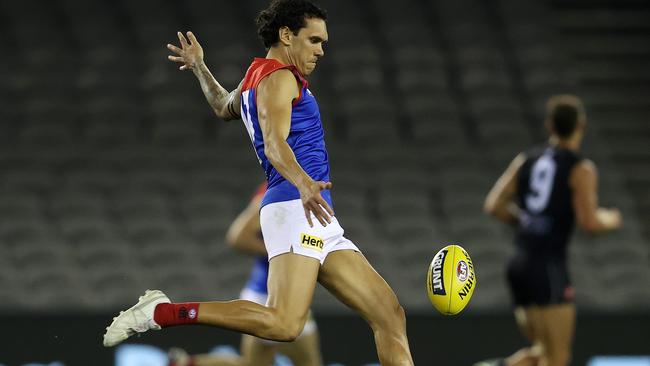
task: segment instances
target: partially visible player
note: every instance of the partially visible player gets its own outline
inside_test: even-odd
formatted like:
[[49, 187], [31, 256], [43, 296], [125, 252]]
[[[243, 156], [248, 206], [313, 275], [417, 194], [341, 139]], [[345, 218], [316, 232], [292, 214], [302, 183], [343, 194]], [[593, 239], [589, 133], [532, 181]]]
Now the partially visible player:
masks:
[[583, 138], [586, 125], [586, 115], [581, 99], [571, 95], [559, 95], [551, 98], [547, 104], [547, 117], [545, 123], [550, 136], [547, 144], [532, 149], [518, 155], [498, 180], [487, 196], [484, 207], [486, 212], [502, 221], [517, 225], [515, 256], [510, 259], [507, 269], [507, 278], [516, 308], [515, 317], [522, 331], [532, 344], [504, 360], [497, 360], [495, 364], [513, 366], [527, 365], [564, 366], [569, 365], [575, 322], [574, 290], [571, 285], [567, 265], [567, 247], [576, 222], [584, 230], [594, 233], [605, 232], [619, 228], [623, 222], [619, 210], [598, 207], [597, 174], [594, 163], [580, 156], [578, 152]]
[[[248, 335], [243, 335], [240, 347], [241, 356], [233, 355], [215, 355], [211, 354], [189, 355], [183, 349], [174, 348], [169, 351], [170, 366], [257, 366], [272, 365], [276, 353], [281, 353], [289, 357], [295, 366], [321, 366], [321, 358], [318, 333], [315, 321], [311, 317], [306, 323], [301, 334], [295, 341], [286, 343], [267, 341]], [[252, 301], [265, 306], [268, 296], [267, 283], [269, 266], [265, 247], [261, 234], [259, 212], [262, 199], [266, 190], [266, 183], [259, 187], [248, 206], [242, 211], [228, 229], [226, 240], [231, 247], [256, 256], [249, 279], [240, 295], [241, 299]]]

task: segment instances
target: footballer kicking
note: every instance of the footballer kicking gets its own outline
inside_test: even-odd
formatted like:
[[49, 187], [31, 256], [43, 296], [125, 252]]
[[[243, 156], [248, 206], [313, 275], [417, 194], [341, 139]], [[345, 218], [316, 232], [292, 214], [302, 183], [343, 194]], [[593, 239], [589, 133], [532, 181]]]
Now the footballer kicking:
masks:
[[181, 69], [194, 72], [208, 101], [218, 116], [223, 119], [242, 119], [249, 134], [258, 159], [267, 176], [268, 188], [261, 202], [260, 223], [269, 260], [268, 298], [265, 306], [246, 300], [203, 302], [173, 303], [160, 291], [146, 291], [137, 304], [116, 317], [104, 335], [104, 346], [115, 346], [134, 334], [184, 324], [204, 324], [232, 330], [275, 341], [292, 341], [300, 334], [307, 320], [315, 286], [317, 280], [342, 302], [359, 313], [372, 328], [379, 360], [382, 365], [413, 365], [406, 333], [405, 313], [392, 289], [368, 262], [353, 242], [343, 236], [343, 230], [334, 214], [330, 191], [328, 155], [324, 144], [324, 133], [316, 100], [309, 90], [306, 77], [314, 71], [317, 61], [324, 55], [323, 46], [328, 39], [325, 12], [308, 1], [290, 0], [275, 0], [257, 17], [258, 33], [268, 51], [266, 58], [255, 58], [238, 88], [231, 92], [226, 91], [213, 77], [204, 62], [202, 49], [193, 33], [178, 34], [181, 48], [171, 45], [167, 47], [178, 56], [169, 56], [170, 60], [182, 64]]

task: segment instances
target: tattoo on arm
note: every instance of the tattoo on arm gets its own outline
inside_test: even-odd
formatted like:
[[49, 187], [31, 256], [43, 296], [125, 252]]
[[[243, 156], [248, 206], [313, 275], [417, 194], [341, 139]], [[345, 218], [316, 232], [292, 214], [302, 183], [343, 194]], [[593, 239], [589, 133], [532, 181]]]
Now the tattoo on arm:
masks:
[[240, 117], [240, 113], [239, 113], [235, 110], [234, 103], [234, 99], [231, 99], [228, 103], [228, 110], [230, 114], [231, 117]]
[[208, 102], [218, 116], [226, 120], [240, 118], [239, 114], [234, 106], [234, 96], [221, 86], [213, 76], [207, 67], [203, 64], [194, 72], [199, 81], [203, 92]]

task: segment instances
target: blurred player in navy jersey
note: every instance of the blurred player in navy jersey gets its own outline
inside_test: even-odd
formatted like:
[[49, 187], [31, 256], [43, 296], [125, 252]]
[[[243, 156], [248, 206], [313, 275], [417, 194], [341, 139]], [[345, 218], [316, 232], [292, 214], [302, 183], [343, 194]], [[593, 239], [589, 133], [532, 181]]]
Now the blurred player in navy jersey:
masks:
[[485, 211], [502, 221], [517, 226], [515, 241], [516, 253], [508, 262], [507, 277], [515, 306], [515, 316], [520, 328], [532, 345], [519, 351], [507, 359], [480, 363], [476, 365], [529, 365], [566, 366], [570, 363], [575, 321], [574, 291], [570, 281], [567, 265], [567, 247], [576, 222], [584, 230], [595, 233], [610, 231], [619, 228], [623, 222], [619, 210], [598, 207], [597, 172], [594, 163], [580, 156], [579, 151], [586, 125], [586, 115], [582, 102], [576, 97], [568, 94], [551, 97], [547, 104], [546, 126], [550, 136], [547, 144], [533, 148], [517, 156], [492, 188], [485, 201]]
[[[169, 350], [170, 366], [241, 366], [272, 365], [276, 352], [281, 353], [289, 357], [295, 366], [321, 366], [321, 359], [317, 327], [315, 321], [310, 317], [305, 325], [302, 332], [295, 341], [287, 343], [268, 341], [248, 335], [243, 335], [240, 348], [241, 356], [204, 354], [200, 355], [189, 355], [184, 350], [176, 348]], [[264, 305], [268, 297], [267, 284], [269, 266], [266, 251], [261, 232], [259, 215], [260, 205], [266, 189], [266, 182], [257, 189], [251, 201], [245, 210], [241, 212], [229, 228], [226, 239], [229, 245], [238, 250], [255, 255], [255, 261], [249, 279], [241, 293], [240, 298]]]
[[265, 58], [254, 58], [240, 86], [231, 92], [224, 89], [213, 77], [203, 60], [203, 51], [193, 33], [178, 34], [181, 47], [167, 45], [174, 54], [168, 59], [181, 64], [181, 70], [192, 70], [215, 113], [222, 119], [242, 119], [251, 139], [256, 155], [267, 176], [268, 188], [261, 202], [260, 223], [269, 260], [268, 299], [265, 306], [249, 301], [172, 303], [161, 291], [147, 291], [134, 306], [116, 317], [104, 335], [104, 346], [115, 346], [133, 334], [183, 324], [208, 324], [276, 341], [292, 341], [300, 334], [309, 317], [309, 310], [317, 280], [341, 301], [359, 313], [372, 328], [379, 360], [384, 365], [413, 365], [406, 332], [405, 313], [392, 289], [367, 261], [355, 244], [343, 235], [344, 231], [334, 214], [330, 189], [328, 156], [324, 141], [324, 132], [316, 99], [309, 89], [307, 79], [324, 53], [324, 45], [328, 40], [325, 12], [306, 0], [275, 0], [257, 17], [258, 33], [268, 52]]

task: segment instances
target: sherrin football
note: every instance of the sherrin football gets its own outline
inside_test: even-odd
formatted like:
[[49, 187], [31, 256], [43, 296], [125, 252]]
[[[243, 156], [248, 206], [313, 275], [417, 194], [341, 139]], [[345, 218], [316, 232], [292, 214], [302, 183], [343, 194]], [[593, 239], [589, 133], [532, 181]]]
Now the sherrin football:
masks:
[[477, 283], [477, 280], [474, 269], [474, 265], [468, 253], [460, 245], [448, 245], [439, 251], [434, 257], [427, 271], [427, 292], [430, 300], [434, 307], [441, 313], [445, 315], [455, 315], [461, 312], [467, 305], [472, 296]]

